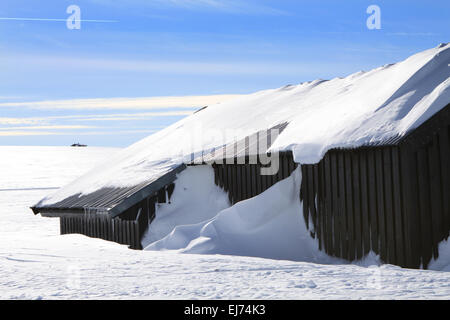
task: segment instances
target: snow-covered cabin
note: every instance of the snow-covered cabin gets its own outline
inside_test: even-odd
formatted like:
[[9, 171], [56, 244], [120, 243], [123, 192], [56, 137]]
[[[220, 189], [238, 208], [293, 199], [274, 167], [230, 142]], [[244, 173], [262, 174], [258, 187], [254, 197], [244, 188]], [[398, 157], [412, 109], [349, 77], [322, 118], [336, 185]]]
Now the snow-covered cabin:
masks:
[[[438, 244], [449, 236], [450, 223], [450, 44], [442, 44], [437, 47], [416, 54], [401, 62], [327, 81], [320, 80], [259, 92], [206, 108], [130, 146], [104, 164], [36, 204], [32, 211], [48, 217], [61, 217], [61, 233], [80, 233], [126, 244], [135, 249], [141, 249], [144, 234], [159, 232], [151, 227], [154, 219], [166, 211], [159, 209], [162, 202], [168, 206], [177, 193], [177, 178], [182, 171], [198, 166], [210, 168], [213, 173], [183, 183], [182, 188], [210, 188], [211, 182], [228, 194], [228, 206], [259, 195], [294, 172], [301, 171], [302, 180], [297, 199], [303, 205], [299, 212], [320, 248], [330, 255], [350, 260], [359, 259], [370, 251], [377, 253], [384, 262], [410, 267], [426, 267], [430, 260], [438, 255]], [[204, 212], [208, 202], [199, 199], [194, 206], [186, 204], [181, 221], [186, 224], [197, 222], [188, 219], [196, 210]], [[182, 212], [184, 199], [180, 199], [177, 204]], [[178, 225], [165, 224], [169, 232]], [[303, 246], [292, 242], [291, 246]]]

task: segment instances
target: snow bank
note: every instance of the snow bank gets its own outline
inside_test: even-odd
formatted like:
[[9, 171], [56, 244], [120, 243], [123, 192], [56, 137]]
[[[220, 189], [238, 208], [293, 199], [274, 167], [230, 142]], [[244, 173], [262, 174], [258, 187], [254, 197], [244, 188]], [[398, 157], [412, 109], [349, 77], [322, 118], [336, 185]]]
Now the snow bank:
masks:
[[[240, 202], [229, 208], [223, 210], [210, 219], [196, 224], [184, 225], [179, 225], [167, 236], [147, 246], [145, 250], [174, 250], [178, 252], [200, 254], [217, 254], [249, 256], [323, 263], [344, 263], [343, 261], [329, 257], [318, 249], [317, 241], [311, 238], [305, 226], [298, 194], [301, 180], [301, 172], [298, 168], [289, 178], [279, 182], [261, 194], [248, 200]], [[178, 212], [178, 215], [188, 214], [196, 216], [196, 211]]]
[[[94, 163], [104, 161], [108, 154], [105, 150], [58, 148], [51, 150], [47, 147], [0, 147], [2, 174], [0, 183], [3, 189], [20, 189], [0, 192], [0, 299], [95, 299], [270, 299], [450, 299], [450, 272], [411, 270], [388, 266], [366, 268], [348, 264], [338, 265], [329, 265], [223, 255], [191, 255], [166, 252], [128, 250], [127, 246], [79, 235], [59, 235], [59, 219], [43, 219], [29, 213], [29, 205], [49, 192], [41, 188], [59, 186], [91, 168]], [[64, 177], [56, 181], [54, 177]]]
[[173, 194], [171, 198], [171, 203], [161, 204], [157, 204], [155, 218], [149, 227], [141, 242], [144, 247], [151, 243], [161, 239], [170, 233], [176, 226], [181, 225], [194, 224], [214, 217], [217, 213], [230, 206], [228, 195], [219, 187], [214, 184], [214, 170], [209, 166], [197, 166], [195, 167], [189, 167], [177, 175], [176, 186]]
[[359, 72], [344, 78], [337, 78], [327, 81], [318, 80], [273, 90], [262, 91], [209, 107], [186, 118], [140, 141], [113, 157], [109, 161], [43, 201], [41, 205], [52, 204], [78, 193], [88, 194], [104, 187], [122, 187], [133, 186], [159, 176], [184, 162], [189, 162], [191, 153], [197, 153], [238, 140], [258, 131], [267, 129], [286, 121], [290, 123], [272, 146], [272, 150], [292, 150], [297, 163], [317, 163], [330, 148], [356, 146], [401, 135], [418, 126], [450, 102], [450, 44], [443, 45], [421, 52], [399, 63], [384, 66], [368, 72]]

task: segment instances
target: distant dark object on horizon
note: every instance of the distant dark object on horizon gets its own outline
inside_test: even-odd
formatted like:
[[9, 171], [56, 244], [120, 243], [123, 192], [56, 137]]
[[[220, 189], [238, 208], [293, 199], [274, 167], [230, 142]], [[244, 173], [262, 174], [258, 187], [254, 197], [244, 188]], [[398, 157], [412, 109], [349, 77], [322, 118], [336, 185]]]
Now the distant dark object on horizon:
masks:
[[75, 143], [70, 146], [72, 147], [86, 147], [88, 146], [83, 144], [77, 143]]

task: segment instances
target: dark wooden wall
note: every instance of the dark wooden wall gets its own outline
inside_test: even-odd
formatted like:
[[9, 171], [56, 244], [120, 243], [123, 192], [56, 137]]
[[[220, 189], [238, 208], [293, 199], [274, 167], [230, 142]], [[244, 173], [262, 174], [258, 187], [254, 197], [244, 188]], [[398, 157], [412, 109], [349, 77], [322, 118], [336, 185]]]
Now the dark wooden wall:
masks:
[[401, 145], [402, 154], [405, 160], [402, 166], [405, 203], [405, 209], [408, 214], [408, 226], [407, 231], [411, 239], [410, 248], [406, 248], [411, 252], [412, 265], [422, 264], [425, 268], [432, 258], [436, 259], [439, 255], [438, 246], [441, 241], [448, 238], [450, 229], [450, 117], [450, 107], [448, 106], [440, 112], [409, 136]]
[[286, 178], [296, 169], [297, 165], [293, 160], [291, 152], [279, 153], [279, 171], [274, 175], [261, 175], [261, 168], [264, 167], [260, 164], [249, 164], [249, 158], [245, 159], [245, 164], [213, 164], [215, 175], [215, 184], [224, 189], [228, 194], [230, 203], [234, 204], [240, 201], [251, 198], [265, 191], [277, 182]]
[[91, 215], [79, 215], [81, 216], [63, 217], [60, 218], [60, 230], [61, 234], [82, 234], [90, 237], [102, 239], [128, 245], [133, 249], [142, 249], [140, 241], [139, 223], [138, 221], [124, 220], [117, 218], [111, 219], [109, 215], [104, 215], [103, 217]]
[[70, 216], [64, 216], [60, 218], [60, 230], [61, 234], [71, 234], [75, 233], [115, 242], [122, 244], [129, 245], [131, 249], [142, 249], [141, 242], [142, 238], [148, 227], [155, 217], [156, 207], [157, 203], [164, 203], [169, 201], [176, 186], [172, 183], [158, 191], [157, 193], [145, 199], [127, 210], [118, 217], [114, 218], [107, 214], [77, 214]]
[[450, 125], [448, 107], [395, 146], [373, 147], [364, 147], [352, 150], [330, 150], [318, 165], [301, 165], [302, 179], [300, 198], [303, 203], [303, 214], [313, 237], [317, 238], [321, 249], [330, 255], [350, 260], [360, 259], [371, 250], [378, 254], [384, 262], [412, 268], [427, 267], [432, 258], [438, 258], [438, 244], [448, 238], [450, 229], [450, 142]]
[[403, 231], [405, 226], [402, 214], [401, 189], [399, 170], [400, 164], [399, 151], [398, 147], [378, 147], [370, 149], [364, 148], [353, 150], [333, 150], [327, 153], [324, 158], [319, 164], [311, 165], [302, 165], [302, 183], [300, 193], [300, 200], [302, 201], [304, 218], [313, 236], [318, 239], [320, 249], [330, 255], [350, 260], [360, 259], [371, 250], [380, 255], [382, 260], [394, 264], [404, 265], [403, 249], [405, 242]]

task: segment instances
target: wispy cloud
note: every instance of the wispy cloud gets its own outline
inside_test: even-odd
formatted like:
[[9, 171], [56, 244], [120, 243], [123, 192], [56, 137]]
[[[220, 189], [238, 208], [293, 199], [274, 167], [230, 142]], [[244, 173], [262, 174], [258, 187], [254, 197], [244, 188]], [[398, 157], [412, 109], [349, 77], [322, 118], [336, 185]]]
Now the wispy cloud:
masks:
[[94, 126], [76, 125], [44, 125], [40, 126], [22, 126], [16, 127], [18, 126], [12, 127], [2, 127], [0, 128], [0, 132], [5, 131], [29, 130], [50, 130], [71, 129], [80, 129], [95, 128]]
[[30, 125], [26, 128], [31, 128], [31, 125], [47, 123], [52, 121], [65, 120], [69, 120], [78, 122], [81, 121], [118, 121], [141, 120], [146, 120], [151, 118], [177, 116], [186, 116], [191, 114], [195, 111], [186, 111], [182, 110], [180, 111], [154, 112], [136, 113], [126, 113], [104, 114], [75, 115], [56, 116], [38, 117], [6, 117], [0, 118], [0, 125], [5, 125], [9, 126], [14, 125]]
[[80, 121], [123, 121], [138, 120], [142, 120], [155, 117], [180, 116], [185, 116], [189, 115], [193, 113], [193, 111], [172, 111], [170, 112], [156, 112], [138, 113], [120, 114], [98, 115], [84, 116], [78, 117], [73, 118]]
[[141, 133], [150, 134], [155, 132], [158, 130], [141, 129], [143, 130], [121, 130], [99, 131], [81, 131], [77, 132], [57, 131], [21, 130], [7, 131], [0, 131], [0, 137], [15, 136], [87, 136], [110, 135], [117, 135], [132, 134]]
[[149, 59], [145, 60], [129, 59], [99, 59], [84, 57], [50, 56], [46, 55], [10, 54], [3, 54], [0, 58], [0, 66], [5, 66], [17, 64], [24, 66], [29, 66], [31, 70], [37, 66], [41, 68], [73, 70], [95, 70], [104, 71], [131, 72], [184, 75], [282, 75], [297, 74], [302, 71], [324, 70], [333, 66], [325, 63], [321, 64], [301, 63], [296, 64], [271, 61], [239, 61], [229, 62], [213, 61], [209, 62], [201, 61], [179, 61], [157, 60]]
[[[24, 17], [0, 17], [0, 21], [28, 21], [59, 22], [66, 22], [68, 18], [44, 18]], [[78, 20], [73, 20], [75, 21], [86, 22], [107, 23], [115, 23], [119, 21], [115, 20], [106, 20], [86, 19], [82, 19]]]
[[417, 36], [425, 37], [434, 36], [439, 36], [439, 34], [430, 32], [387, 32], [389, 33], [385, 33], [389, 36], [410, 36], [412, 37]]
[[181, 7], [189, 9], [196, 9], [207, 8], [228, 13], [239, 14], [245, 14], [250, 15], [254, 14], [275, 15], [284, 15], [288, 14], [287, 12], [279, 9], [277, 9], [260, 3], [263, 1], [225, 0], [160, 0], [156, 2], [163, 2], [170, 5], [175, 6]]
[[35, 124], [39, 123], [43, 121], [43, 118], [23, 118], [5, 117], [1, 117], [0, 120], [0, 125], [18, 125], [31, 124]]
[[59, 109], [82, 110], [121, 109], [149, 110], [154, 109], [181, 108], [187, 108], [192, 109], [214, 104], [235, 98], [241, 95], [208, 95], [206, 96], [185, 96], [137, 98], [111, 98], [89, 99], [57, 100], [22, 102], [6, 102], [0, 103], [0, 107], [22, 107], [36, 109], [50, 109], [55, 110]]
[[[131, 5], [143, 7], [144, 6], [148, 7], [167, 8], [178, 8], [196, 11], [209, 10], [231, 14], [260, 15], [285, 15], [289, 14], [288, 12], [263, 4], [261, 0], [154, 0], [150, 1], [146, 0], [129, 0], [125, 2], [127, 6], [131, 6]], [[118, 7], [125, 4], [112, 0], [93, 0], [99, 4]]]
[[58, 135], [58, 133], [53, 131], [42, 131], [24, 130], [16, 130], [12, 131], [0, 131], [0, 135], [1, 137], [6, 136], [41, 136], [54, 135]]

